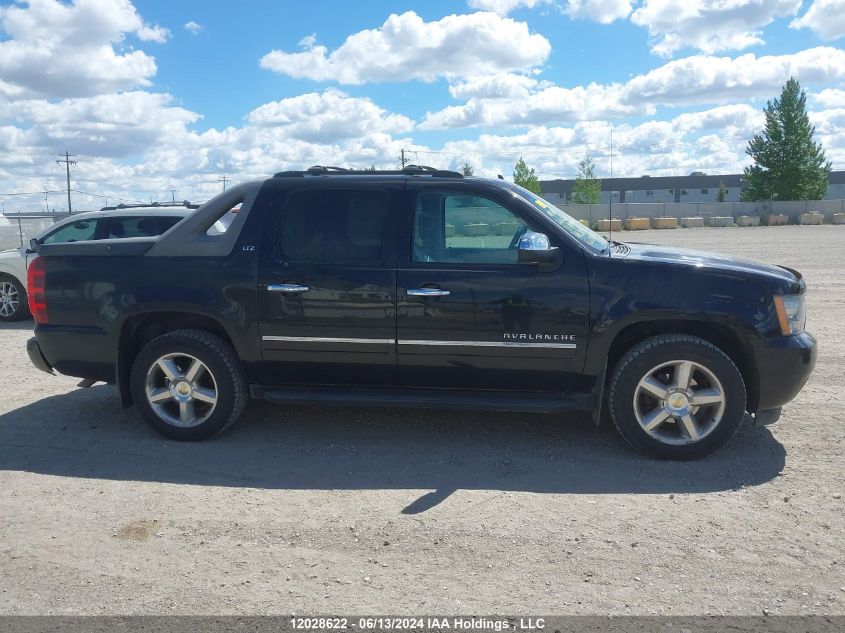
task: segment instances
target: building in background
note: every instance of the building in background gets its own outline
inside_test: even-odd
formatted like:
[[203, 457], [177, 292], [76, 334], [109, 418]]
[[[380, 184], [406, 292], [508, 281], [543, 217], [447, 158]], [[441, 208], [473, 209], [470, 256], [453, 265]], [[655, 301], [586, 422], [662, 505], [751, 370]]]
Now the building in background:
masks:
[[[702, 172], [694, 172], [688, 176], [684, 176], [620, 178], [602, 179], [601, 203], [625, 203], [717, 202], [721, 184], [726, 188], [725, 202], [737, 202], [741, 200], [742, 174], [709, 175]], [[552, 180], [540, 181], [542, 196], [550, 202], [557, 205], [570, 203], [575, 180]], [[845, 171], [831, 171], [829, 179], [829, 185], [826, 199], [845, 199]]]

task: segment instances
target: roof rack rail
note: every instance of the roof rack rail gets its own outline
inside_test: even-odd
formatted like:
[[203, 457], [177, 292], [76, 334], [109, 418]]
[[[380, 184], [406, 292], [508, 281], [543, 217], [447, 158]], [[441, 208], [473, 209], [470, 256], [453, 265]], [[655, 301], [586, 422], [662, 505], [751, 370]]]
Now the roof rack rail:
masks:
[[407, 165], [399, 170], [356, 170], [339, 167], [315, 165], [303, 171], [285, 171], [276, 173], [273, 178], [338, 175], [419, 175], [454, 178], [463, 178], [462, 174], [456, 171], [444, 170], [422, 165]]
[[102, 207], [99, 211], [105, 211], [129, 209], [140, 208], [164, 208], [185, 207], [191, 209], [197, 209], [200, 205], [184, 200], [185, 201], [167, 202], [156, 202], [140, 204], [128, 204], [122, 203], [115, 206], [110, 206]]

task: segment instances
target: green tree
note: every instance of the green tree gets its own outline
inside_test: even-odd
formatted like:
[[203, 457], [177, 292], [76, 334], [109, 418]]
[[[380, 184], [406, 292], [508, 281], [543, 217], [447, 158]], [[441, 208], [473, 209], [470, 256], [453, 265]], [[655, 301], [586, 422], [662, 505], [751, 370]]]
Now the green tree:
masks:
[[469, 177], [474, 175], [474, 170], [472, 166], [467, 162], [466, 161], [460, 170], [463, 176]]
[[578, 204], [595, 204], [600, 202], [601, 188], [601, 181], [596, 177], [595, 170], [595, 166], [591, 156], [587, 155], [579, 164], [579, 167], [572, 193], [572, 202]]
[[720, 180], [719, 188], [717, 196], [717, 202], [725, 202], [727, 197], [728, 192], [726, 187], [724, 183]]
[[364, 168], [363, 172], [364, 171], [376, 171], [376, 168], [374, 164], [373, 163], [370, 167]]
[[513, 177], [514, 183], [521, 186], [530, 191], [539, 195], [541, 192], [540, 183], [533, 168], [529, 168], [524, 160], [521, 156], [514, 168]]
[[821, 199], [826, 195], [831, 164], [827, 160], [821, 144], [814, 141], [815, 128], [810, 124], [806, 109], [806, 95], [795, 78], [790, 78], [783, 88], [780, 98], [767, 103], [765, 110], [765, 128], [750, 140], [746, 152], [755, 163], [744, 170], [745, 185], [742, 192], [742, 200], [757, 201], [774, 199], [785, 200], [802, 200]]

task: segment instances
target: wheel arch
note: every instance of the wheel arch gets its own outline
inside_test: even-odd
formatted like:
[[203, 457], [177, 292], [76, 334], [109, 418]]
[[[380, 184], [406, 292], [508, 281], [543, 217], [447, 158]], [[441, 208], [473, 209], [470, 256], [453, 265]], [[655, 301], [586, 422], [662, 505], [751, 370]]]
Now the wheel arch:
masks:
[[181, 311], [156, 311], [130, 315], [122, 324], [119, 335], [117, 361], [117, 383], [123, 407], [127, 407], [133, 404], [129, 381], [132, 365], [139, 351], [151, 340], [170, 331], [185, 329], [196, 329], [210, 332], [220, 337], [236, 349], [233, 338], [221, 322], [207, 315]]
[[752, 412], [756, 411], [759, 398], [759, 375], [750, 344], [735, 329], [723, 323], [699, 320], [672, 319], [641, 320], [627, 325], [617, 332], [610, 343], [607, 353], [607, 370], [605, 376], [605, 385], [611, 380], [617, 363], [625, 352], [644, 340], [663, 334], [685, 334], [695, 336], [711, 343], [720, 349], [732, 360], [739, 370], [745, 384], [748, 411]]

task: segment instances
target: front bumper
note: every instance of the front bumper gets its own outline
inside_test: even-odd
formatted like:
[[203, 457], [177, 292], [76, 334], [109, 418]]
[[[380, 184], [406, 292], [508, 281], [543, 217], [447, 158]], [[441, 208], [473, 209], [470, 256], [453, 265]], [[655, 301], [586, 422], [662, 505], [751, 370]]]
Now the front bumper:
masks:
[[33, 365], [40, 370], [52, 374], [54, 373], [52, 367], [43, 355], [39, 344], [37, 338], [33, 336], [34, 337], [29, 338], [26, 345], [28, 355]]
[[806, 332], [794, 336], [765, 339], [756, 345], [755, 357], [759, 379], [758, 399], [756, 411], [764, 411], [778, 408], [792, 400], [804, 386], [815, 367], [817, 351], [817, 344], [815, 338]]

